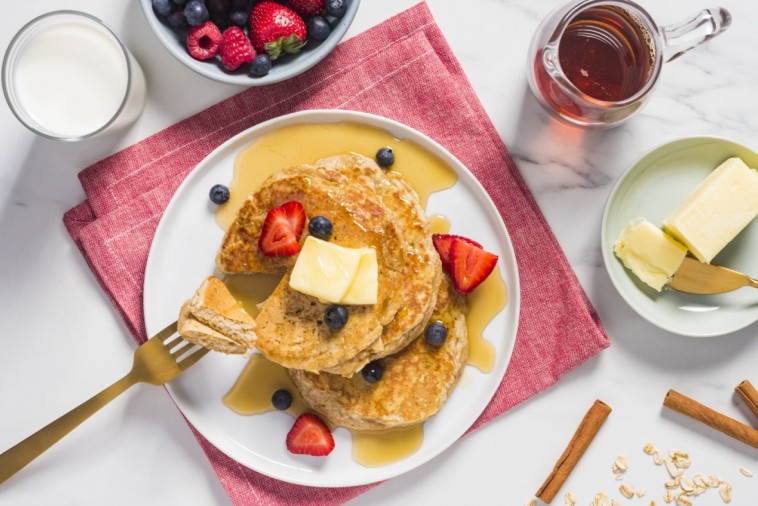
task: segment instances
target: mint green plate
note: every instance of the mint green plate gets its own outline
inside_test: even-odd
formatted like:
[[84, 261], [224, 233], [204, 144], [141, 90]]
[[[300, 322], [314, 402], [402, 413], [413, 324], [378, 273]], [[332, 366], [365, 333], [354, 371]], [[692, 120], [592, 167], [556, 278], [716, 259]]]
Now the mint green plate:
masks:
[[[658, 226], [711, 171], [727, 158], [739, 156], [752, 168], [758, 168], [758, 153], [729, 140], [713, 137], [698, 137], [678, 140], [662, 145], [634, 162], [620, 178], [609, 196], [602, 221], [601, 241], [603, 259], [611, 280], [623, 298], [638, 314], [652, 323], [670, 332], [695, 337], [707, 337], [726, 334], [743, 328], [758, 320], [758, 289], [746, 288], [720, 295], [692, 295], [665, 289], [660, 293], [647, 286], [623, 266], [613, 252], [613, 244], [628, 222], [638, 216], [646, 218]], [[755, 220], [712, 260], [713, 265], [722, 265], [758, 277], [758, 220]]]

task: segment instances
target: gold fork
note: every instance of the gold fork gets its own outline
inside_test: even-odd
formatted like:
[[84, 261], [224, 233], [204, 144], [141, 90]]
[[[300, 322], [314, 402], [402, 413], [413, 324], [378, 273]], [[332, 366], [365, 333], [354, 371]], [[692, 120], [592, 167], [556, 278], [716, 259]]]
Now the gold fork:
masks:
[[139, 347], [135, 352], [132, 368], [127, 375], [91, 398], [6, 451], [0, 455], [0, 483], [2, 483], [28, 464], [105, 405], [132, 386], [140, 382], [156, 385], [161, 385], [171, 380], [202, 358], [209, 350], [205, 348], [192, 349], [195, 345], [184, 341], [176, 332], [178, 323], [174, 322]]

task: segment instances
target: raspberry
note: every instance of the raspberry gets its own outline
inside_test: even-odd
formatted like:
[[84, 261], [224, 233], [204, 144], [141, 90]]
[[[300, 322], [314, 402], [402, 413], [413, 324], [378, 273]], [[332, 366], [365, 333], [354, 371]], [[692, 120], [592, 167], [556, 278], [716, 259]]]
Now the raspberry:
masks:
[[220, 51], [221, 59], [223, 64], [226, 69], [232, 71], [236, 69], [241, 65], [252, 61], [256, 54], [249, 39], [243, 30], [239, 27], [233, 26], [224, 31]]
[[206, 60], [214, 57], [218, 53], [222, 40], [222, 34], [216, 25], [209, 21], [201, 25], [191, 28], [187, 36], [187, 47], [189, 52], [192, 57], [198, 60]]

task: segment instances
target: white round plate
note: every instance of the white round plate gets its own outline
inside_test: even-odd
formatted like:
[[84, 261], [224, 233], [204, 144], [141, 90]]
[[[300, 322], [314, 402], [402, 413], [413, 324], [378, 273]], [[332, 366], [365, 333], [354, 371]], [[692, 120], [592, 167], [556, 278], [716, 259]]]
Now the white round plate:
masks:
[[[613, 245], [628, 222], [638, 216], [646, 218], [656, 225], [661, 225], [663, 221], [711, 171], [727, 158], [739, 156], [750, 166], [758, 169], [758, 153], [731, 141], [714, 137], [697, 137], [677, 140], [658, 147], [635, 162], [619, 179], [607, 202], [602, 222], [602, 252], [605, 265], [613, 283], [621, 295], [637, 313], [655, 325], [674, 333], [696, 337], [708, 337], [734, 332], [758, 320], [758, 290], [745, 288], [730, 293], [717, 295], [693, 295], [666, 289], [659, 293], [646, 285], [624, 267], [613, 251]], [[758, 221], [754, 221], [711, 261], [716, 265], [722, 265], [754, 276], [758, 275]]]
[[488, 250], [499, 255], [499, 267], [508, 291], [508, 302], [484, 330], [484, 337], [495, 346], [495, 363], [492, 372], [485, 373], [466, 365], [462, 378], [441, 412], [425, 423], [423, 444], [419, 450], [405, 459], [380, 467], [363, 467], [351, 458], [351, 434], [341, 427], [334, 430], [335, 450], [325, 458], [292, 455], [285, 448], [285, 438], [294, 421], [290, 414], [275, 411], [253, 416], [240, 416], [224, 406], [222, 399], [243, 369], [247, 358], [212, 353], [168, 385], [169, 392], [185, 416], [200, 433], [224, 453], [241, 464], [269, 476], [289, 482], [313, 486], [349, 486], [380, 481], [408, 471], [434, 458], [457, 440], [473, 423], [488, 404], [504, 376], [515, 341], [519, 310], [519, 287], [516, 261], [510, 238], [500, 217], [485, 191], [469, 171], [442, 147], [413, 129], [381, 117], [346, 111], [305, 111], [270, 120], [237, 135], [212, 152], [183, 182], [169, 204], [155, 234], [147, 264], [144, 291], [144, 311], [148, 335], [152, 335], [176, 319], [182, 302], [191, 296], [204, 278], [214, 272], [214, 257], [224, 235], [214, 218], [214, 206], [209, 202], [208, 191], [214, 184], [232, 181], [233, 161], [239, 152], [259, 137], [282, 127], [304, 123], [358, 122], [381, 128], [400, 139], [410, 139], [442, 159], [458, 174], [458, 182], [449, 189], [430, 195], [427, 207], [429, 215], [444, 214], [450, 219], [451, 232], [474, 238]]

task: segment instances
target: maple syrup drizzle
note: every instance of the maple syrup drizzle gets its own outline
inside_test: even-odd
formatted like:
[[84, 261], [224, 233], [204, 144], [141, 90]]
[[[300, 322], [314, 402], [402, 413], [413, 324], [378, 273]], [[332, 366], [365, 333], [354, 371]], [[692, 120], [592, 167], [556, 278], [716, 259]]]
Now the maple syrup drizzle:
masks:
[[287, 411], [296, 417], [307, 410], [306, 406], [287, 370], [282, 366], [270, 361], [260, 354], [252, 354], [249, 359], [243, 371], [223, 399], [224, 404], [237, 413], [243, 415], [254, 415], [274, 410], [272, 403], [272, 394], [280, 389], [286, 389], [292, 394], [293, 400], [292, 404]]
[[[233, 221], [246, 196], [254, 191], [267, 177], [280, 168], [311, 163], [318, 159], [351, 151], [372, 158], [381, 146], [391, 146], [397, 159], [391, 170], [400, 173], [417, 193], [423, 208], [431, 193], [451, 187], [458, 177], [445, 163], [412, 141], [396, 139], [385, 131], [371, 126], [348, 122], [330, 124], [302, 124], [285, 127], [263, 136], [239, 153], [234, 163], [234, 174], [230, 186], [231, 199], [217, 210], [216, 217], [218, 223], [225, 231]], [[223, 400], [225, 405], [237, 413], [251, 415], [273, 410], [270, 397], [277, 389], [284, 388], [293, 393], [293, 404], [287, 411], [295, 417], [308, 409], [285, 368], [268, 360], [260, 354], [254, 354]], [[469, 338], [469, 364], [487, 373], [493, 367], [495, 355], [493, 345], [482, 338], [482, 331], [506, 303], [506, 288], [498, 269], [468, 297], [467, 327]], [[408, 428], [385, 431], [351, 431], [353, 459], [364, 466], [381, 466], [403, 459], [418, 450], [423, 442], [423, 423]], [[259, 312], [258, 305], [268, 297], [282, 277], [273, 275], [228, 275], [224, 281], [230, 291], [254, 318]], [[429, 218], [432, 233], [449, 233], [451, 224], [446, 216], [436, 215]]]
[[412, 454], [420, 448], [423, 442], [423, 422], [409, 427], [384, 431], [365, 431], [351, 430], [352, 438], [352, 457], [354, 461], [368, 467], [375, 467], [385, 465], [402, 459]]

